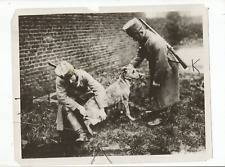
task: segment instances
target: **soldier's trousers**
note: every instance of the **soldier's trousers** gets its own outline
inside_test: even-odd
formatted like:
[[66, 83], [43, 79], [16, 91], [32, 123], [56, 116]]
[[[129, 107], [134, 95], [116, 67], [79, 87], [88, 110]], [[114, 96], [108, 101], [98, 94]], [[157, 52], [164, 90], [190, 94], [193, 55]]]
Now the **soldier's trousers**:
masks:
[[78, 130], [82, 129], [82, 127], [79, 121], [78, 120], [76, 115], [74, 115], [74, 113], [70, 111], [68, 111], [68, 109], [64, 106], [60, 104], [59, 103], [57, 117], [56, 121], [57, 125], [57, 130], [61, 131], [65, 129], [65, 117], [66, 117], [71, 125], [71, 126], [74, 131], [78, 131]]

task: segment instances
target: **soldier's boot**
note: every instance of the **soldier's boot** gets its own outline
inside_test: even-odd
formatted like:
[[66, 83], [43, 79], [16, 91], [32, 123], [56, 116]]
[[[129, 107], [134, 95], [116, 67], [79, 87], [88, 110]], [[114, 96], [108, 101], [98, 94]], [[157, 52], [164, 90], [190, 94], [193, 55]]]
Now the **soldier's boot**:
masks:
[[79, 136], [77, 140], [76, 138], [76, 141], [88, 141], [88, 139], [85, 132], [84, 131], [82, 127], [78, 121], [76, 117], [77, 116], [75, 116], [70, 112], [69, 111], [67, 117], [71, 124], [73, 129], [77, 132]]
[[155, 116], [153, 116], [153, 120], [148, 122], [149, 127], [150, 126], [153, 126], [162, 124], [162, 122], [165, 122], [166, 118], [167, 120], [170, 114], [168, 116], [168, 113], [170, 113], [170, 107], [168, 107], [159, 111], [154, 111], [151, 113]]
[[77, 131], [79, 135], [79, 136], [76, 140], [76, 142], [87, 142], [88, 140], [86, 133], [82, 130], [84, 129], [81, 129], [77, 130]]

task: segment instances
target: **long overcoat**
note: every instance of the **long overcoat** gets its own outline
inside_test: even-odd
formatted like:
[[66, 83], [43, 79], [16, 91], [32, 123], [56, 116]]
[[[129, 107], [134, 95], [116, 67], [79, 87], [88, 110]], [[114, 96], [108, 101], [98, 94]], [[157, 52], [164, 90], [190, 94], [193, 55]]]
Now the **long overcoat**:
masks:
[[[161, 37], [155, 34], [148, 30], [147, 29], [144, 35], [146, 42], [142, 44], [139, 42], [140, 47], [139, 48], [138, 55], [132, 60], [130, 64], [131, 64], [135, 67], [139, 66], [145, 58], [149, 61], [150, 77], [150, 93], [152, 97], [152, 110], [160, 110], [167, 107], [171, 106], [179, 101], [179, 76], [178, 72], [179, 64], [174, 57], [170, 51], [169, 51], [165, 42]], [[159, 86], [154, 86], [153, 83], [159, 84]]]
[[[63, 118], [63, 107], [65, 107], [69, 109], [67, 110], [73, 111], [80, 105], [84, 105], [81, 101], [82, 99], [86, 99], [89, 95], [93, 94], [94, 97], [99, 107], [100, 108], [104, 108], [106, 105], [104, 99], [105, 95], [105, 91], [104, 87], [89, 74], [82, 70], [77, 70], [79, 69], [76, 70], [77, 82], [75, 83], [69, 84], [71, 83], [67, 82], [59, 77], [56, 78], [56, 90], [57, 96], [59, 103], [57, 117], [56, 124], [57, 122], [57, 130], [62, 130], [64, 129]], [[96, 114], [96, 118], [98, 117]], [[97, 121], [100, 122], [101, 120]], [[104, 112], [104, 111], [105, 110], [101, 111]]]

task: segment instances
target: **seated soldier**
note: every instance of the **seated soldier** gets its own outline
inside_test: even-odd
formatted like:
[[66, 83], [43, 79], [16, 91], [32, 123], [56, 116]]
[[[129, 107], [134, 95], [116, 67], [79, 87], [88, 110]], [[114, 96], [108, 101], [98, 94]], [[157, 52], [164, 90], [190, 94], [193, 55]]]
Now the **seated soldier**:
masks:
[[[100, 109], [104, 109], [105, 105], [104, 104], [104, 99], [105, 91], [104, 87], [91, 76], [91, 75], [84, 71], [79, 69], [75, 69], [71, 64], [65, 61], [63, 61], [56, 67], [55, 72], [57, 76], [56, 81], [56, 91], [59, 104], [57, 116], [57, 130], [64, 131], [63, 116], [65, 114], [71, 125], [74, 131], [75, 131], [80, 135], [76, 141], [88, 141], [86, 134], [77, 117], [75, 113], [79, 111], [84, 117], [86, 116], [85, 109], [82, 105], [91, 97], [95, 96], [96, 101]], [[102, 120], [106, 119], [106, 115], [104, 111], [103, 114], [100, 116]]]

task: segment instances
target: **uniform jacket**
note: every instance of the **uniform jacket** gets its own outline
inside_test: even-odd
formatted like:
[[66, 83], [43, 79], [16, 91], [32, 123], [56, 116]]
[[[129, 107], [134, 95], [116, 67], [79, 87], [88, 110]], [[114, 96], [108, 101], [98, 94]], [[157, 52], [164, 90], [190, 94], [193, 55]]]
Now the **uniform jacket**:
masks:
[[79, 104], [77, 99], [82, 99], [83, 96], [89, 93], [93, 94], [99, 107], [99, 108], [103, 108], [106, 106], [105, 103], [104, 99], [105, 95], [105, 90], [103, 86], [98, 82], [89, 74], [86, 72], [82, 70], [76, 70], [77, 79], [77, 83], [72, 83], [67, 82], [59, 77], [56, 78], [56, 91], [59, 104], [56, 123], [57, 121], [57, 130], [63, 130], [63, 124], [62, 111], [63, 107], [69, 109], [70, 111], [74, 111], [80, 104]]
[[[139, 66], [145, 58], [149, 61], [150, 77], [150, 93], [153, 97], [153, 101], [152, 106], [154, 110], [159, 110], [170, 106], [179, 101], [179, 88], [178, 63], [172, 54], [167, 48], [166, 44], [162, 38], [148, 30], [146, 30], [146, 32], [144, 36], [146, 40], [146, 42], [142, 44], [140, 42], [139, 45], [140, 45], [137, 57], [134, 58], [131, 62], [131, 64], [135, 67]], [[161, 85], [159, 87], [155, 87], [153, 86], [153, 82], [154, 82]]]

